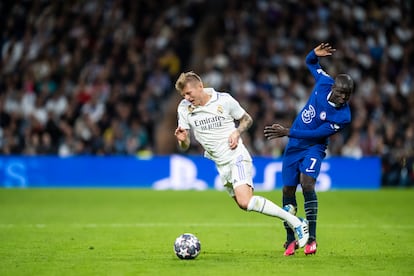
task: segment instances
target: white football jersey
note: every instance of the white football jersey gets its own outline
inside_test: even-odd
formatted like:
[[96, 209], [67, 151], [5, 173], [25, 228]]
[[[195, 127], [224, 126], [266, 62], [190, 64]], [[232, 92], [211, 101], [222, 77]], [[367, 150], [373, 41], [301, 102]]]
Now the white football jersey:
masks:
[[251, 162], [251, 157], [243, 143], [241, 137], [236, 149], [230, 150], [228, 139], [230, 135], [236, 128], [234, 120], [239, 120], [246, 112], [234, 98], [230, 94], [215, 91], [213, 88], [204, 88], [205, 92], [211, 94], [211, 98], [207, 104], [203, 106], [194, 106], [188, 101], [183, 98], [178, 107], [178, 125], [185, 129], [193, 131], [195, 139], [201, 144], [205, 151], [205, 156], [220, 165], [236, 162], [237, 157], [243, 155], [246, 160]]

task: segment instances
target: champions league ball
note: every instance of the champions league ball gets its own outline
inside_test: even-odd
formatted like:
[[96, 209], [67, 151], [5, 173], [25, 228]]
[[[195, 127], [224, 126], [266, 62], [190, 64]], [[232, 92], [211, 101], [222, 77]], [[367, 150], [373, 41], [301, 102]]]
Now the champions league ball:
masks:
[[196, 258], [199, 254], [201, 249], [201, 245], [199, 239], [194, 235], [190, 233], [184, 233], [176, 238], [174, 245], [174, 250], [177, 257], [181, 259], [192, 259]]

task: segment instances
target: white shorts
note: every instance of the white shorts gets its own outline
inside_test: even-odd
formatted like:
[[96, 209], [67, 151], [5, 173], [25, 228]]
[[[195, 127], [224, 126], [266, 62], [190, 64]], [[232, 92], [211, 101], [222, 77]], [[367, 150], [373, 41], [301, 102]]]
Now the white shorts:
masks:
[[218, 171], [222, 182], [230, 196], [234, 197], [234, 189], [239, 186], [246, 184], [254, 188], [253, 183], [253, 165], [251, 160], [244, 158], [241, 154], [235, 163], [231, 163], [224, 165], [217, 166]]

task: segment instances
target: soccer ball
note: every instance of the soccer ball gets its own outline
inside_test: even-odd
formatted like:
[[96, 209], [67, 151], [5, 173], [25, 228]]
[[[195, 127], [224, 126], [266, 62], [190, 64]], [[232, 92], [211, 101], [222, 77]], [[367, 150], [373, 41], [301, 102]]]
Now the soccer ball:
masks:
[[177, 237], [174, 244], [174, 250], [177, 257], [181, 259], [192, 259], [196, 258], [199, 254], [201, 249], [201, 245], [199, 239], [194, 235], [190, 233], [184, 233]]

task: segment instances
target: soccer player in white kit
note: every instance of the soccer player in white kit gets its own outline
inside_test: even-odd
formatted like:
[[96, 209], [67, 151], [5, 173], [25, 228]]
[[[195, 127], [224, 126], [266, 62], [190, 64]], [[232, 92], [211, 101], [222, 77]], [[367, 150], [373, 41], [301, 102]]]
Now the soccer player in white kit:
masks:
[[189, 72], [181, 73], [174, 86], [183, 98], [178, 107], [178, 126], [174, 132], [181, 150], [187, 150], [190, 146], [190, 130], [192, 130], [195, 138], [203, 147], [205, 157], [214, 161], [222, 181], [228, 192], [242, 210], [252, 211], [279, 218], [287, 222], [297, 235], [299, 246], [303, 247], [309, 238], [307, 220], [302, 220], [283, 209], [271, 201], [261, 196], [253, 195], [254, 188], [253, 181], [253, 168], [251, 156], [243, 143], [241, 136], [252, 125], [253, 121], [251, 117], [230, 94], [216, 91], [212, 88], [204, 88], [201, 78], [195, 73], [191, 71]]

